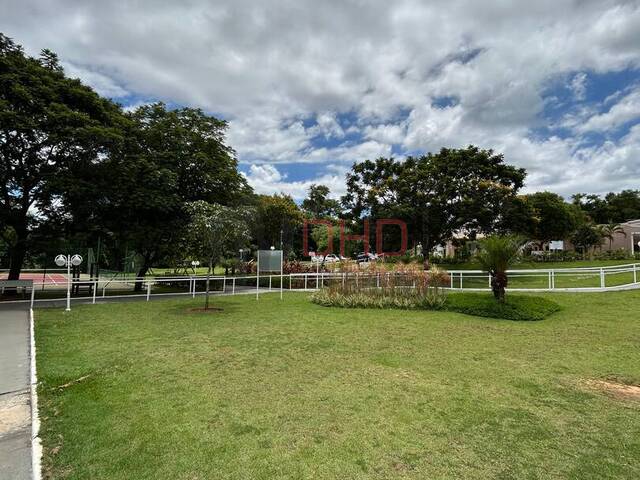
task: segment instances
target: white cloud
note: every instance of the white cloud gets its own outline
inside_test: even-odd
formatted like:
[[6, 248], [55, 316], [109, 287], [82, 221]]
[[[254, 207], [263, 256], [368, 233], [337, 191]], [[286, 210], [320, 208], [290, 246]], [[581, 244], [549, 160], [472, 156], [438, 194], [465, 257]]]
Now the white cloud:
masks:
[[640, 118], [640, 88], [636, 89], [619, 100], [606, 112], [601, 114], [591, 116], [586, 122], [577, 126], [576, 130], [583, 133], [593, 131], [606, 132], [614, 129], [629, 122]]
[[340, 138], [344, 137], [345, 133], [343, 129], [337, 120], [335, 114], [329, 112], [325, 112], [317, 115], [316, 120], [317, 125], [318, 133], [322, 135], [327, 139], [332, 138]]
[[[0, 29], [34, 53], [47, 46], [59, 54], [68, 72], [83, 79], [105, 95], [155, 98], [172, 103], [198, 106], [230, 120], [229, 141], [244, 164], [269, 165], [316, 162], [345, 168], [353, 161], [391, 154], [391, 144], [410, 150], [436, 150], [443, 146], [464, 146], [470, 143], [504, 152], [507, 161], [529, 169], [528, 188], [555, 188], [563, 192], [620, 187], [639, 181], [630, 152], [635, 152], [640, 141], [631, 131], [622, 138], [584, 149], [582, 136], [590, 131], [607, 132], [635, 121], [639, 108], [637, 92], [614, 95], [598, 111], [586, 104], [572, 110], [557, 123], [574, 131], [574, 138], [539, 138], [531, 133], [536, 126], [545, 126], [543, 94], [550, 80], [568, 78], [576, 100], [584, 99], [590, 75], [640, 68], [640, 6], [635, 1], [609, 0], [510, 2], [480, 2], [472, 0], [402, 0], [398, 2], [346, 0], [300, 0], [277, 7], [256, 0], [167, 2], [144, 1], [119, 3], [117, 8], [106, 2], [4, 0]], [[306, 183], [266, 176], [266, 170], [248, 173], [260, 188], [284, 188], [300, 193]], [[444, 107], [436, 106], [442, 97], [455, 99]]]
[[569, 85], [574, 95], [577, 100], [584, 100], [586, 96], [587, 86], [586, 87], [587, 77], [587, 73], [581, 72], [574, 75], [571, 80]]
[[129, 92], [116, 83], [112, 78], [102, 73], [67, 62], [62, 62], [62, 65], [67, 75], [72, 78], [78, 78], [84, 83], [91, 86], [101, 95], [113, 98], [118, 98], [127, 96]]
[[251, 165], [249, 173], [244, 175], [248, 182], [257, 193], [262, 194], [272, 194], [283, 193], [292, 196], [295, 200], [300, 201], [305, 198], [311, 185], [316, 184], [323, 184], [330, 188], [332, 198], [338, 198], [345, 193], [344, 177], [347, 171], [344, 166], [336, 165], [328, 165], [326, 173], [312, 179], [301, 181], [286, 181], [286, 175], [281, 174], [279, 170], [274, 166], [269, 164]]

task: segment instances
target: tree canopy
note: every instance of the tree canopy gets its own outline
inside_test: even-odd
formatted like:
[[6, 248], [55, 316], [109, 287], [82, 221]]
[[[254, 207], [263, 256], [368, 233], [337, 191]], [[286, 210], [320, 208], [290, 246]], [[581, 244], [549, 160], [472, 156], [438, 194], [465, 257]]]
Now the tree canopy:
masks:
[[343, 198], [343, 203], [353, 217], [368, 215], [374, 218], [397, 218], [406, 221], [414, 244], [421, 242], [426, 252], [451, 237], [456, 230], [490, 232], [497, 228], [500, 214], [507, 201], [514, 197], [523, 184], [525, 176], [525, 170], [505, 164], [503, 156], [496, 154], [491, 150], [482, 150], [477, 147], [471, 146], [464, 149], [442, 149], [438, 154], [429, 154], [419, 157], [408, 157], [403, 163], [390, 157], [355, 164], [347, 177], [347, 193]]
[[62, 182], [76, 168], [93, 164], [109, 153], [110, 148], [122, 141], [121, 125], [123, 118], [119, 107], [109, 100], [103, 98], [77, 80], [66, 78], [54, 54], [45, 49], [39, 58], [28, 57], [11, 39], [0, 33], [0, 150], [2, 158], [0, 164], [0, 222], [11, 229], [15, 238], [10, 248], [10, 279], [18, 278], [33, 232], [43, 220], [42, 213], [50, 210], [60, 192]]
[[312, 184], [308, 191], [308, 195], [302, 202], [302, 208], [307, 215], [313, 218], [334, 218], [340, 216], [340, 203], [336, 199], [329, 198], [330, 190], [326, 185]]

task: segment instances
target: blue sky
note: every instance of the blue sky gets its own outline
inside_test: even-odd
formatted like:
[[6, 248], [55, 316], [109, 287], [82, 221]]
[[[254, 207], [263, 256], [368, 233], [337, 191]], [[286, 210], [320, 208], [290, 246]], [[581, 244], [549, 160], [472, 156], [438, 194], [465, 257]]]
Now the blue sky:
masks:
[[0, 29], [34, 53], [47, 46], [58, 53], [67, 72], [130, 108], [159, 99], [171, 105], [196, 106], [230, 121], [228, 140], [237, 152], [241, 169], [257, 192], [286, 192], [301, 200], [311, 183], [326, 183], [337, 197], [344, 191], [344, 175], [354, 161], [392, 155], [400, 160], [406, 155], [474, 144], [503, 153], [507, 162], [527, 168], [527, 191], [547, 189], [569, 196], [577, 192], [603, 193], [628, 188], [640, 188], [640, 5], [633, 1], [594, 0], [521, 2], [431, 1], [287, 1], [274, 8], [266, 2], [247, 0], [211, 2], [192, 0], [188, 3], [122, 2], [117, 6], [93, 2], [5, 0]]

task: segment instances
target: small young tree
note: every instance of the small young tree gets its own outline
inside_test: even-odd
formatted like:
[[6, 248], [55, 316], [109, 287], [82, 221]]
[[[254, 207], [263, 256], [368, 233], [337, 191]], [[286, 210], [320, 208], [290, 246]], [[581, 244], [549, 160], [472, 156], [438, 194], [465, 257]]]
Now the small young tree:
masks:
[[208, 267], [206, 282], [205, 309], [209, 309], [210, 278], [215, 266], [226, 250], [233, 250], [249, 241], [250, 235], [247, 217], [247, 208], [232, 208], [216, 204], [212, 204], [202, 201], [189, 203], [188, 208], [191, 218], [188, 228], [188, 240], [189, 250], [194, 256], [207, 259]]
[[508, 236], [492, 235], [480, 241], [479, 244], [480, 248], [477, 254], [477, 258], [483, 269], [489, 273], [491, 277], [491, 287], [495, 298], [500, 302], [504, 302], [505, 298], [505, 293], [508, 283], [507, 271], [510, 265], [519, 257], [524, 241], [521, 237], [515, 236]]
[[612, 248], [612, 244], [613, 240], [616, 234], [621, 233], [626, 237], [626, 233], [623, 227], [618, 223], [611, 223], [602, 225], [600, 230], [602, 237], [609, 240], [609, 250], [613, 249]]

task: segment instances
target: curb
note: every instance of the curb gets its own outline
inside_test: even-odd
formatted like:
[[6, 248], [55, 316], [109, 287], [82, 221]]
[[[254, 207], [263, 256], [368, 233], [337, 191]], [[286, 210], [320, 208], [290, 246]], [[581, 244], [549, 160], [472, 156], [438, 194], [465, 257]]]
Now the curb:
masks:
[[39, 435], [40, 423], [38, 408], [37, 380], [36, 363], [36, 354], [33, 309], [29, 309], [30, 354], [30, 397], [31, 411], [32, 463], [32, 476], [33, 480], [41, 480], [41, 469], [42, 447]]

